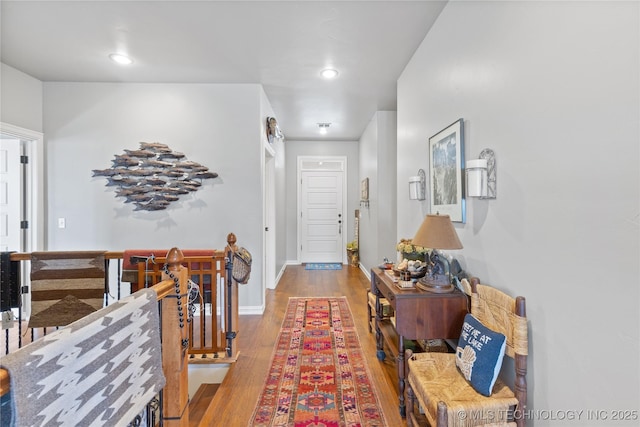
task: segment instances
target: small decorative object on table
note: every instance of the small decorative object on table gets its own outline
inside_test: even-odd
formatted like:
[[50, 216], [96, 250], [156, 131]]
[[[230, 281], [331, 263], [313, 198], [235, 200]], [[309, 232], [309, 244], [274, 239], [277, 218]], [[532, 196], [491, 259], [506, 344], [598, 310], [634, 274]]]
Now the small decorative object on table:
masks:
[[396, 284], [397, 287], [403, 290], [414, 289], [415, 287], [415, 285], [413, 281], [409, 279], [410, 280], [399, 280]]
[[429, 251], [430, 250], [425, 247], [414, 245], [412, 241], [408, 239], [401, 239], [396, 246], [396, 250], [401, 253], [401, 259], [397, 265], [397, 274], [401, 280], [410, 282], [414, 279], [424, 276], [426, 269], [423, 263]]
[[432, 292], [449, 292], [453, 290], [454, 286], [451, 282], [451, 277], [448, 271], [445, 271], [445, 267], [444, 263], [445, 257], [440, 257], [435, 250], [429, 257], [429, 267], [426, 276], [417, 285], [420, 289]]
[[385, 257], [383, 260], [383, 261], [379, 266], [380, 269], [386, 270], [390, 270], [394, 268], [394, 263], [389, 260], [389, 259]]

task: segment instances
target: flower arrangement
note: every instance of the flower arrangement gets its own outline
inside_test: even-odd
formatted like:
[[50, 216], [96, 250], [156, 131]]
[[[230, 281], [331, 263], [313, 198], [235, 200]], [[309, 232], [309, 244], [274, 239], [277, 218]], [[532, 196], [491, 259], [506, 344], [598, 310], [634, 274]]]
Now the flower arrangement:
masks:
[[350, 265], [356, 267], [360, 266], [359, 265], [359, 260], [358, 243], [357, 239], [347, 243], [346, 247], [347, 253], [349, 260]]
[[421, 246], [414, 245], [410, 239], [401, 239], [396, 246], [396, 250], [404, 254], [416, 253], [417, 254], [425, 254], [429, 252], [429, 249]]

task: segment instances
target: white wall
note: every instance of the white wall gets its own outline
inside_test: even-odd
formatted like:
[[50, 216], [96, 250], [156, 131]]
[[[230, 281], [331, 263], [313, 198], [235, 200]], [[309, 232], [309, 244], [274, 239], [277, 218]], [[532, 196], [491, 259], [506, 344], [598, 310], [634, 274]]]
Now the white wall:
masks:
[[386, 111], [378, 111], [374, 115], [360, 138], [360, 181], [369, 177], [369, 208], [362, 207], [360, 211], [360, 261], [364, 271], [368, 272], [370, 268], [380, 265], [385, 257], [393, 261], [396, 257], [395, 245], [396, 237], [393, 232], [396, 227], [396, 200], [400, 198], [396, 192], [396, 124], [396, 112]]
[[[638, 410], [639, 396], [639, 204], [640, 31], [638, 2], [461, 2], [450, 1], [398, 80], [398, 193], [418, 167], [428, 168], [427, 138], [460, 117], [465, 118], [466, 156], [474, 159], [484, 147], [495, 149], [497, 160], [497, 200], [468, 200], [467, 222], [456, 227], [465, 248], [455, 254], [470, 273], [511, 294], [526, 296], [530, 335], [528, 371], [530, 410]], [[398, 197], [398, 236], [413, 236], [427, 210], [426, 202], [420, 206]], [[535, 418], [532, 425], [567, 425], [567, 421]], [[590, 422], [583, 418], [577, 425], [630, 425], [636, 422]]]
[[9, 124], [33, 131], [42, 132], [43, 120], [42, 122], [43, 98], [43, 87], [42, 82], [8, 65], [0, 63], [0, 92], [2, 95], [0, 101], [0, 121]]
[[[261, 183], [262, 123], [259, 85], [58, 83], [44, 83], [44, 124], [48, 205], [48, 250], [76, 250], [93, 249], [120, 250], [136, 248], [224, 248], [227, 234], [232, 231], [237, 235], [238, 244], [250, 250], [254, 260], [250, 283], [240, 288], [240, 307], [262, 307], [262, 212]], [[206, 180], [199, 191], [184, 196], [164, 211], [133, 211], [133, 207], [115, 196], [103, 177], [92, 178], [92, 169], [104, 169], [111, 166], [111, 160], [125, 149], [138, 149], [140, 141], [155, 141], [167, 144], [173, 149], [184, 153], [188, 159], [201, 163], [219, 174], [218, 178]], [[57, 218], [66, 218], [66, 229], [57, 229]]]
[[408, 199], [408, 191], [406, 187], [404, 192], [396, 193], [396, 184], [397, 166], [396, 162], [397, 152], [397, 113], [393, 111], [380, 111], [376, 112], [378, 132], [377, 130], [378, 142], [377, 151], [378, 155], [377, 186], [378, 233], [379, 235], [377, 255], [367, 267], [379, 266], [385, 256], [393, 261], [396, 253], [395, 248], [397, 241], [391, 230], [395, 229], [397, 224], [396, 201], [404, 197]]
[[359, 168], [358, 153], [358, 141], [329, 141], [320, 143], [307, 141], [293, 141], [285, 140], [286, 152], [285, 158], [286, 168], [286, 251], [287, 261], [291, 263], [298, 262], [297, 253], [297, 220], [298, 216], [297, 207], [297, 157], [302, 156], [345, 156], [347, 160], [347, 207], [343, 213], [347, 221], [346, 231], [347, 241], [353, 240], [354, 230], [354, 211], [358, 209], [359, 195], [358, 172]]
[[274, 144], [276, 153], [275, 158], [275, 180], [276, 204], [275, 208], [276, 212], [275, 216], [276, 228], [276, 275], [284, 268], [287, 261], [287, 202], [292, 196], [287, 193], [286, 146], [285, 141], [276, 141]]
[[[275, 243], [275, 253], [273, 257], [275, 261], [275, 271], [276, 275], [281, 271], [286, 263], [286, 236], [285, 232], [286, 228], [285, 216], [286, 210], [286, 190], [285, 147], [283, 139], [274, 139], [272, 143], [268, 143], [266, 117], [274, 117], [275, 114], [267, 97], [262, 87], [260, 93], [261, 111], [260, 116], [262, 120], [261, 131], [261, 138], [263, 145], [268, 146], [273, 149], [274, 187], [274, 209], [275, 211], [273, 220], [275, 224], [270, 231], [274, 233]], [[272, 161], [267, 158], [267, 162]], [[265, 153], [265, 149], [261, 152]]]
[[379, 211], [378, 206], [380, 202], [378, 196], [378, 161], [385, 161], [379, 158], [378, 153], [378, 129], [377, 112], [370, 121], [360, 138], [359, 145], [360, 166], [359, 177], [359, 183], [368, 177], [369, 199], [369, 203], [368, 207], [361, 205], [360, 211], [359, 257], [363, 270], [369, 272], [371, 267], [377, 265], [378, 253], [380, 248], [378, 226]]

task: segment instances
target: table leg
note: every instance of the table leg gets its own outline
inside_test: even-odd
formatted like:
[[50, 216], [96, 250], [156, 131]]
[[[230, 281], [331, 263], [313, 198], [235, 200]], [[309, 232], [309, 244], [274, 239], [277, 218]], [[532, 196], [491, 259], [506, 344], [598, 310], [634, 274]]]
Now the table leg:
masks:
[[376, 355], [379, 361], [384, 361], [386, 357], [384, 350], [384, 344], [383, 337], [379, 328], [379, 323], [382, 319], [382, 309], [380, 301], [380, 293], [376, 287], [376, 316], [375, 314], [376, 320], [375, 324], [376, 334], [376, 341], [377, 351]]
[[399, 383], [399, 409], [401, 417], [405, 418], [406, 414], [406, 410], [404, 393], [405, 389], [405, 357], [404, 338], [401, 334], [399, 337], [399, 352], [397, 356], [397, 360]]
[[367, 292], [367, 302], [366, 300], [367, 306], [367, 324], [369, 332], [370, 333], [374, 332], [373, 331], [372, 326], [372, 321], [374, 317], [373, 312], [372, 314], [372, 309], [369, 302], [369, 296]]

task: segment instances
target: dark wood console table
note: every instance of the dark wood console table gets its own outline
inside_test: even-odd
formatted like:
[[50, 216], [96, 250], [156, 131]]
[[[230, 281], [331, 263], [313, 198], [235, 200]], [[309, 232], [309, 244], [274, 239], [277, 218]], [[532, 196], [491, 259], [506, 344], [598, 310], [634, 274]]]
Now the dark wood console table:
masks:
[[[432, 293], [415, 288], [407, 289], [400, 289], [389, 274], [378, 268], [372, 268], [371, 273], [371, 290], [376, 296], [376, 325], [377, 355], [379, 360], [385, 360], [384, 347], [385, 343], [397, 361], [399, 384], [399, 407], [401, 416], [405, 418], [406, 412], [404, 395], [406, 370], [404, 339], [416, 340], [437, 339], [455, 339], [459, 337], [465, 315], [468, 308], [468, 297], [457, 289], [450, 293]], [[395, 311], [395, 328], [388, 318], [382, 318], [380, 298], [386, 298]]]

